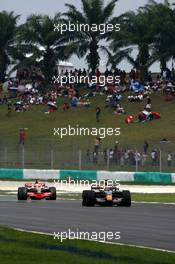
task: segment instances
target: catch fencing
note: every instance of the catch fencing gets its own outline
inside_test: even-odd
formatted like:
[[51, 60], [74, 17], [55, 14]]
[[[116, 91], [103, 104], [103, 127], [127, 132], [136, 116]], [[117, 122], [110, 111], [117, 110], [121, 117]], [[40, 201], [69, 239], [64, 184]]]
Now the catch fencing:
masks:
[[143, 172], [147, 171], [158, 172], [168, 172], [173, 173], [175, 170], [175, 153], [168, 151], [164, 151], [159, 148], [155, 149], [156, 153], [155, 156], [151, 151], [146, 154], [136, 149], [114, 152], [110, 149], [100, 149], [97, 153], [93, 150], [81, 150], [83, 149], [75, 150], [65, 151], [55, 147], [48, 145], [44, 145], [39, 147], [36, 145], [22, 145], [8, 146], [0, 145], [0, 168], [11, 168], [34, 169], [50, 169], [52, 170], [57, 169], [84, 170], [99, 170], [122, 171], [128, 171]]

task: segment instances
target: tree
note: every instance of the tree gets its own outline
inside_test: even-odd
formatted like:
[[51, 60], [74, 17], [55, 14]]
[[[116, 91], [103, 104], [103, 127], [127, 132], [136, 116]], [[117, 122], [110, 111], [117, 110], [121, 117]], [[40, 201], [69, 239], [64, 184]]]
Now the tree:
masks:
[[15, 44], [15, 39], [17, 26], [17, 22], [19, 18], [19, 15], [16, 15], [12, 12], [9, 13], [5, 11], [2, 12], [0, 12], [0, 82], [4, 82], [8, 67], [12, 61], [12, 60], [16, 53], [17, 55], [17, 48]]
[[64, 37], [61, 33], [54, 30], [55, 26], [53, 25], [60, 23], [60, 13], [58, 13], [52, 18], [46, 15], [32, 15], [28, 17], [26, 23], [20, 26], [18, 40], [23, 48], [26, 49], [26, 53], [31, 53], [30, 61], [34, 63], [37, 59], [47, 82], [51, 81], [54, 75], [58, 61], [59, 60], [67, 59], [69, 56], [66, 50], [66, 43]]
[[[102, 24], [106, 26], [111, 23], [114, 25], [115, 20], [112, 16], [115, 6], [115, 5], [118, 0], [113, 0], [109, 2], [105, 7], [104, 4], [104, 0], [82, 0], [82, 11], [77, 10], [77, 9], [74, 5], [66, 4], [68, 11], [64, 13], [65, 21], [68, 25], [68, 22], [75, 25], [80, 24], [89, 25], [90, 28], [93, 25], [97, 25], [97, 27]], [[86, 60], [90, 69], [91, 69], [93, 74], [94, 74], [98, 66], [100, 61], [99, 50], [104, 47], [100, 41], [107, 38], [107, 34], [100, 34], [100, 30], [94, 31], [95, 30], [85, 31], [75, 31], [73, 32], [68, 32], [67, 37], [69, 44], [70, 53], [77, 53], [78, 57], [82, 57], [86, 56]]]
[[[139, 9], [138, 12], [128, 12], [122, 15], [120, 19], [121, 19], [121, 29], [120, 34], [113, 33], [111, 37], [112, 39], [111, 47], [114, 52], [114, 57], [116, 52], [119, 53], [119, 47], [126, 48], [130, 48], [129, 53], [124, 54], [124, 58], [125, 56], [131, 64], [140, 71], [140, 77], [141, 81], [147, 80], [149, 66], [150, 67], [156, 59], [150, 52], [150, 48], [153, 42], [153, 31], [150, 24], [151, 18], [150, 14], [144, 10]], [[130, 51], [137, 47], [138, 53], [137, 58], [133, 59]]]
[[171, 7], [170, 3], [166, 0], [163, 2], [165, 3], [156, 3], [155, 1], [151, 1], [142, 9], [145, 10], [149, 14], [152, 19], [151, 20], [153, 35], [153, 42], [152, 49], [154, 54], [157, 58], [158, 61], [160, 61], [161, 69], [165, 70], [167, 66], [167, 63], [171, 57], [175, 55], [175, 12]]

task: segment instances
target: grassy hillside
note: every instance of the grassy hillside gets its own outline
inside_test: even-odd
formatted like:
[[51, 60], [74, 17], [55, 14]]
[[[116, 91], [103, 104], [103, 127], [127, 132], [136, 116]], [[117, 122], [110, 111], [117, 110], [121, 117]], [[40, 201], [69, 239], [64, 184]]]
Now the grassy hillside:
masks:
[[[102, 142], [104, 146], [113, 146], [117, 140], [122, 146], [130, 145], [138, 147], [142, 145], [144, 140], [148, 140], [153, 145], [158, 145], [160, 140], [165, 137], [171, 141], [167, 148], [174, 149], [175, 143], [175, 136], [174, 132], [175, 124], [175, 101], [169, 102], [165, 102], [162, 96], [158, 95], [152, 95], [152, 99], [153, 111], [158, 111], [161, 115], [161, 119], [156, 121], [141, 123], [135, 123], [128, 125], [124, 123], [125, 115], [115, 115], [111, 109], [105, 107], [105, 96], [99, 95], [91, 99], [91, 105], [89, 108], [79, 107], [70, 109], [66, 112], [62, 112], [60, 109], [56, 112], [48, 115], [43, 112], [45, 106], [33, 106], [30, 111], [21, 113], [13, 112], [12, 111], [11, 116], [7, 116], [7, 106], [0, 106], [0, 113], [1, 127], [0, 131], [1, 139], [1, 143], [9, 142], [17, 143], [18, 141], [19, 128], [24, 127], [28, 128], [27, 135], [27, 140], [26, 144], [33, 142], [40, 144], [46, 142], [54, 142], [54, 144], [59, 144], [59, 149], [68, 150], [74, 148], [86, 148], [94, 145], [93, 136], [89, 136], [66, 137], [62, 140], [56, 136], [53, 136], [53, 127], [67, 127], [69, 124], [75, 127], [77, 124], [81, 127], [106, 127], [121, 128], [121, 137], [111, 136], [106, 137]], [[126, 93], [123, 100], [121, 103], [124, 107], [127, 113], [135, 116], [145, 103], [130, 103], [126, 100], [127, 95]], [[102, 109], [101, 120], [98, 124], [95, 119], [95, 108], [98, 104]], [[67, 99], [58, 99], [58, 106], [63, 102], [67, 101]]]
[[[126, 115], [114, 115], [112, 108], [105, 108], [105, 95], [98, 95], [90, 100], [92, 105], [88, 108], [83, 107], [71, 108], [66, 112], [62, 112], [60, 108], [55, 113], [49, 114], [45, 114], [44, 111], [45, 106], [32, 106], [30, 111], [18, 113], [13, 111], [10, 116], [7, 116], [7, 106], [0, 106], [0, 128], [0, 136], [1, 156], [3, 156], [4, 148], [7, 147], [10, 152], [15, 151], [19, 148], [18, 144], [19, 140], [19, 128], [23, 127], [28, 128], [25, 148], [31, 150], [35, 151], [36, 155], [45, 155], [48, 149], [53, 149], [62, 153], [69, 152], [73, 153], [72, 155], [80, 149], [86, 152], [87, 149], [93, 150], [95, 138], [95, 136], [67, 136], [62, 139], [59, 137], [53, 135], [53, 128], [72, 126], [86, 127], [90, 128], [94, 127], [98, 128], [103, 127], [121, 128], [121, 136], [108, 136], [102, 140], [102, 148], [109, 147], [114, 147], [117, 141], [122, 148], [130, 147], [142, 150], [144, 140], [148, 141], [150, 146], [149, 151], [154, 147], [160, 147], [163, 152], [174, 151], [175, 147], [175, 135], [174, 131], [175, 125], [175, 101], [169, 102], [165, 102], [163, 96], [159, 94], [151, 94], [153, 112], [154, 111], [161, 113], [161, 119], [142, 123], [134, 123], [127, 125], [124, 121], [125, 117], [129, 114], [136, 116], [138, 112], [143, 108], [146, 102], [140, 103], [135, 102], [133, 103], [128, 102], [126, 93], [121, 103], [121, 105], [126, 109]], [[100, 123], [96, 122], [95, 115], [95, 110], [96, 106], [100, 106], [102, 110]], [[167, 138], [171, 143], [162, 145], [158, 142], [163, 138]], [[65, 98], [59, 98], [57, 103], [59, 107], [64, 102], [69, 100]], [[46, 159], [48, 163], [49, 156]], [[39, 154], [36, 153], [39, 149]], [[69, 160], [73, 159], [70, 156]]]

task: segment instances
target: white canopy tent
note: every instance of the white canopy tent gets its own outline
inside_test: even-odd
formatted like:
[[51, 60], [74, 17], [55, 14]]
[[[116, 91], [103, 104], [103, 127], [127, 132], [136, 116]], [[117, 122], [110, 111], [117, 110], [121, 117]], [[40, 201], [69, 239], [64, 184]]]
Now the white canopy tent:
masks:
[[69, 71], [74, 70], [74, 67], [72, 63], [64, 61], [59, 61], [58, 66], [58, 71], [60, 75], [63, 71], [64, 74], [66, 71], [71, 72]]

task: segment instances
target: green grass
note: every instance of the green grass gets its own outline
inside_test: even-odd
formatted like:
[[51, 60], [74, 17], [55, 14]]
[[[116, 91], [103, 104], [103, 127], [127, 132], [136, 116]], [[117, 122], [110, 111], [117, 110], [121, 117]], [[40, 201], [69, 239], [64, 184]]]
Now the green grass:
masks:
[[[59, 144], [59, 149], [70, 150], [73, 148], [72, 147], [76, 149], [80, 147], [86, 149], [88, 144], [93, 147], [93, 136], [66, 137], [62, 140], [53, 136], [53, 127], [65, 127], [69, 124], [73, 126], [78, 125], [84, 127], [114, 127], [112, 128], [121, 127], [121, 135], [119, 138], [115, 136], [106, 137], [103, 141], [103, 146], [108, 146], [115, 143], [116, 139], [120, 141], [121, 145], [132, 145], [136, 147], [142, 146], [144, 140], [146, 139], [151, 143], [157, 145], [162, 138], [165, 137], [172, 141], [167, 147], [174, 149], [175, 145], [174, 141], [175, 137], [173, 131], [175, 123], [174, 115], [175, 113], [174, 102], [165, 102], [163, 96], [152, 94], [153, 110], [161, 113], [162, 117], [159, 121], [147, 122], [141, 124], [136, 123], [128, 125], [124, 124], [124, 115], [117, 116], [113, 114], [113, 110], [104, 107], [105, 105], [105, 96], [101, 96], [99, 95], [91, 99], [92, 104], [91, 104], [90, 108], [80, 108], [82, 107], [73, 108], [63, 113], [60, 109], [56, 112], [49, 115], [43, 113], [44, 106], [33, 106], [30, 112], [20, 113], [12, 112], [10, 117], [6, 116], [7, 108], [6, 106], [0, 106], [1, 130], [1, 141], [7, 141], [8, 139], [17, 144], [18, 140], [18, 129], [22, 127], [28, 127], [27, 135], [28, 134], [27, 138], [28, 142], [34, 142], [42, 145], [42, 143], [52, 141], [55, 143]], [[125, 108], [127, 113], [136, 116], [139, 110], [144, 106], [146, 101], [143, 103], [128, 103], [126, 96], [129, 94], [124, 94], [125, 99], [121, 103]], [[95, 108], [98, 104], [102, 109], [101, 122], [97, 123], [95, 120]], [[58, 100], [58, 106], [64, 101], [68, 100], [62, 98]]]
[[[109, 147], [114, 147], [117, 140], [122, 148], [129, 147], [135, 148], [142, 150], [144, 140], [148, 141], [150, 145], [150, 152], [153, 147], [160, 147], [165, 154], [163, 166], [163, 171], [173, 171], [175, 167], [167, 168], [167, 152], [175, 150], [175, 137], [174, 133], [175, 119], [174, 120], [175, 112], [174, 101], [170, 102], [165, 102], [163, 96], [159, 94], [151, 94], [153, 109], [161, 114], [161, 119], [149, 122], [141, 123], [135, 123], [128, 125], [124, 122], [125, 115], [114, 115], [112, 110], [105, 107], [105, 96], [98, 95], [91, 99], [91, 104], [90, 108], [83, 108], [81, 107], [73, 108], [63, 113], [59, 108], [56, 112], [49, 115], [44, 114], [44, 106], [32, 106], [30, 111], [23, 113], [12, 112], [10, 116], [7, 116], [7, 106], [0, 106], [1, 132], [0, 147], [0, 160], [1, 164], [5, 163], [7, 166], [22, 167], [22, 148], [18, 146], [19, 136], [19, 128], [23, 127], [28, 128], [25, 149], [26, 168], [32, 167], [37, 168], [51, 168], [51, 148], [54, 152], [53, 168], [78, 168], [78, 151], [80, 148], [83, 152], [82, 168], [95, 169], [107, 169], [107, 165], [103, 162], [99, 164], [88, 163], [86, 159], [86, 149], [94, 149], [95, 136], [76, 136], [74, 137], [68, 136], [61, 139], [57, 136], [53, 136], [53, 128], [67, 127], [69, 124], [74, 127], [78, 126], [91, 128], [94, 127], [98, 128], [103, 127], [121, 128], [121, 136], [108, 136], [102, 140], [102, 148]], [[126, 109], [127, 114], [137, 115], [138, 111], [143, 108], [146, 102], [140, 103], [129, 103], [127, 100], [127, 92], [120, 104]], [[133, 171], [136, 167], [122, 166], [117, 166], [111, 163], [110, 170], [126, 170]], [[101, 120], [98, 124], [95, 119], [95, 108], [98, 104], [102, 109]], [[151, 167], [149, 163], [139, 169], [146, 170], [159, 171], [159, 166]], [[166, 138], [170, 140], [170, 144], [160, 145], [159, 142], [162, 138]], [[57, 100], [59, 106], [68, 99], [61, 98]]]
[[132, 199], [133, 201], [144, 202], [152, 202], [169, 203], [175, 203], [175, 194], [170, 194], [172, 193], [168, 194], [138, 194], [134, 193], [133, 195], [132, 193]]
[[44, 264], [58, 263], [63, 264], [85, 264], [89, 263], [94, 264], [110, 264], [114, 263], [123, 264], [156, 264], [160, 263], [173, 264], [175, 263], [175, 254], [164, 252], [126, 246], [110, 245], [94, 242], [75, 240], [67, 240], [62, 243], [58, 240], [54, 240], [51, 236], [33, 234], [25, 232], [21, 232], [1, 227], [0, 228], [0, 258], [3, 264], [35, 264], [38, 262]]

